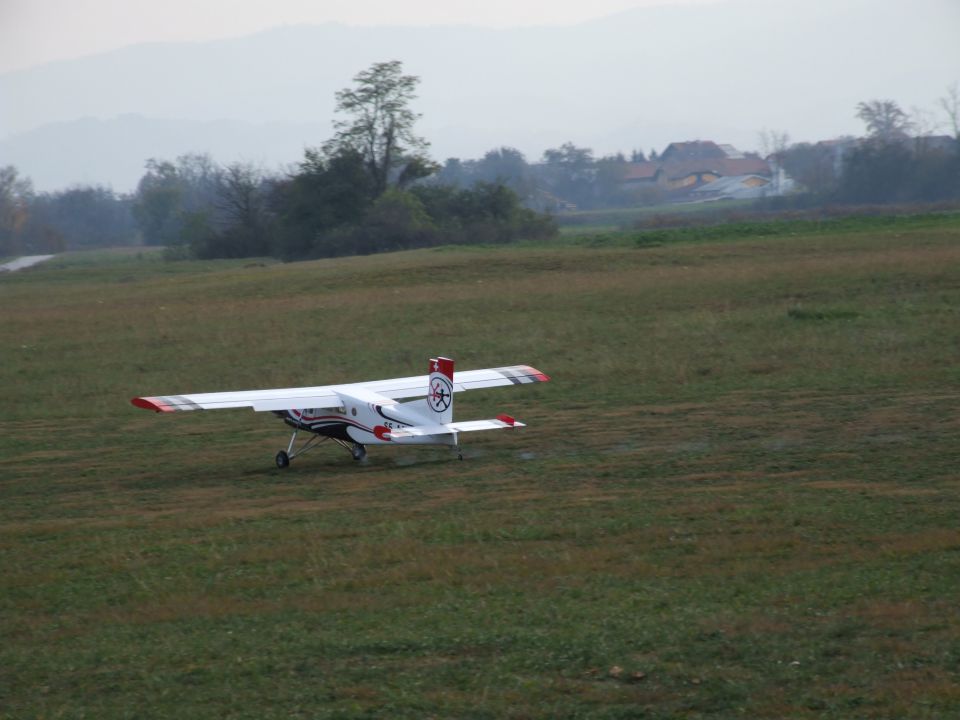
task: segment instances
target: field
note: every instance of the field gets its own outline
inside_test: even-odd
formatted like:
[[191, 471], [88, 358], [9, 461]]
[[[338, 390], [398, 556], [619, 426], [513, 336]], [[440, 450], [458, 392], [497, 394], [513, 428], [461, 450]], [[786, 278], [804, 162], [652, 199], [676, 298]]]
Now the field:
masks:
[[[960, 219], [955, 215], [869, 227], [649, 244], [624, 238], [500, 248], [456, 248], [292, 264], [257, 261], [174, 263], [140, 252], [70, 255], [0, 280], [0, 718], [954, 718], [960, 714]], [[552, 376], [552, 383], [458, 395], [457, 418], [483, 418], [505, 411], [530, 424], [523, 430], [468, 435], [463, 463], [448, 451], [373, 447], [362, 465], [336, 447], [320, 449], [277, 471], [272, 458], [289, 437], [277, 419], [250, 411], [157, 415], [130, 406], [131, 396], [354, 381], [423, 373], [426, 359], [437, 352], [456, 358], [460, 369], [527, 363]]]
[[575, 235], [585, 232], [611, 230], [626, 228], [639, 224], [657, 224], [660, 220], [669, 219], [675, 224], [685, 224], [676, 222], [679, 218], [689, 219], [692, 225], [701, 222], [721, 222], [725, 219], [721, 216], [743, 212], [749, 213], [754, 204], [752, 200], [726, 200], [721, 203], [670, 203], [661, 205], [569, 211], [557, 214], [556, 218], [563, 236]]

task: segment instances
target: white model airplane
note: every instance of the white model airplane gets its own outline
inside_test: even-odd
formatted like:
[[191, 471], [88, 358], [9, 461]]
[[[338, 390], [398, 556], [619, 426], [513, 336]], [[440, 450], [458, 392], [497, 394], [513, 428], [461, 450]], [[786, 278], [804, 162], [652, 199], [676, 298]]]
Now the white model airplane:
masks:
[[[158, 412], [172, 412], [249, 407], [256, 411], [271, 411], [294, 429], [287, 449], [279, 451], [275, 457], [278, 468], [286, 468], [293, 458], [303, 454], [325, 440], [332, 440], [350, 451], [355, 460], [364, 459], [368, 444], [446, 445], [456, 449], [460, 458], [459, 433], [482, 430], [521, 427], [525, 425], [506, 415], [499, 415], [496, 419], [453, 422], [453, 393], [466, 390], [549, 381], [549, 377], [529, 366], [514, 366], [461, 372], [454, 378], [454, 361], [440, 356], [430, 360], [429, 375], [327, 386], [132, 398], [132, 405]], [[298, 434], [302, 430], [313, 433], [299, 448], [295, 448]], [[424, 395], [422, 399], [399, 403], [398, 399]]]

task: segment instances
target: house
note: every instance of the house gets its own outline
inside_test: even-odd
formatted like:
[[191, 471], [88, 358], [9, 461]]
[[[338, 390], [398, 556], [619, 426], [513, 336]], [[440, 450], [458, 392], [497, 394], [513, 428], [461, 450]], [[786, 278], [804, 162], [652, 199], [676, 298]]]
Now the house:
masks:
[[690, 198], [700, 202], [731, 199], [753, 199], [766, 196], [774, 188], [771, 178], [755, 174], [721, 177], [714, 181], [697, 187], [690, 191]]
[[651, 184], [655, 183], [657, 179], [657, 173], [660, 169], [660, 163], [656, 161], [627, 162], [621, 181], [625, 184], [635, 184], [639, 185], [644, 183]]
[[768, 162], [756, 155], [743, 153], [730, 145], [721, 145], [710, 141], [672, 142], [656, 160], [627, 164], [621, 183], [624, 190], [650, 188], [659, 188], [674, 200], [687, 199], [687, 195], [695, 189], [717, 181], [722, 178], [744, 176], [766, 178], [768, 184], [773, 172]]
[[731, 145], [721, 146], [711, 141], [692, 141], [690, 142], [678, 142], [669, 144], [660, 156], [659, 160], [666, 163], [691, 160], [698, 161], [723, 159], [729, 157], [724, 147], [733, 149]]

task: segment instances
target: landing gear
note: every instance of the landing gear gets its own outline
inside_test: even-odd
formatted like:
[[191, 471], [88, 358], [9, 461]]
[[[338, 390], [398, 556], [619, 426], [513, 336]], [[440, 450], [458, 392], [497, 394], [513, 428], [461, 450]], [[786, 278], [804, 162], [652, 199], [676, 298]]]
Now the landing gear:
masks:
[[307, 452], [322, 443], [331, 440], [340, 445], [350, 452], [354, 460], [359, 461], [364, 460], [367, 454], [366, 448], [363, 444], [355, 442], [351, 443], [337, 438], [332, 438], [311, 433], [311, 437], [297, 448], [296, 444], [299, 428], [293, 431], [290, 441], [286, 450], [279, 451], [275, 457], [277, 469], [284, 469], [289, 467], [291, 460]]
[[329, 438], [313, 435], [297, 449], [294, 449], [298, 434], [298, 430], [294, 430], [287, 448], [288, 449], [279, 451], [275, 457], [275, 461], [278, 469], [283, 469], [288, 468], [292, 459], [306, 453], [317, 445], [329, 439]]

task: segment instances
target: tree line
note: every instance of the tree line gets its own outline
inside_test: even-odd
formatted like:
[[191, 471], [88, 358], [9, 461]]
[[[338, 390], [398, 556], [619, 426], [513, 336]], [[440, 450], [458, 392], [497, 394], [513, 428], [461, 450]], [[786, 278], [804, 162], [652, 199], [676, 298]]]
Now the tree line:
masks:
[[[0, 168], [0, 256], [130, 244], [165, 246], [169, 258], [273, 256], [287, 260], [378, 252], [456, 243], [506, 243], [522, 238], [546, 238], [558, 232], [552, 213], [566, 209], [629, 207], [645, 201], [622, 182], [630, 164], [648, 160], [641, 150], [601, 157], [571, 142], [546, 150], [539, 162], [529, 162], [519, 150], [501, 146], [472, 161], [452, 158], [440, 165], [429, 159], [429, 143], [414, 132], [418, 115], [411, 110], [419, 78], [404, 74], [400, 61], [377, 63], [355, 76], [353, 85], [337, 93], [335, 135], [318, 147], [307, 149], [295, 170], [272, 174], [251, 163], [218, 164], [207, 154], [187, 154], [172, 160], [150, 159], [134, 193], [120, 196], [108, 188], [79, 186], [55, 193], [34, 193], [30, 182], [11, 167]], [[843, 203], [934, 202], [960, 199], [960, 92], [955, 84], [939, 102], [953, 136], [933, 136], [931, 120], [918, 110], [908, 115], [892, 100], [865, 100], [854, 109], [866, 127], [866, 136], [816, 143], [790, 143], [787, 133], [764, 131], [759, 139], [767, 159], [796, 181], [803, 203]]]
[[786, 135], [769, 134], [765, 139], [768, 145], [775, 145], [771, 156], [804, 190], [806, 202], [828, 202], [841, 204], [938, 202], [960, 200], [960, 90], [955, 83], [938, 103], [947, 119], [947, 134], [935, 135], [936, 125], [924, 111], [905, 112], [894, 100], [872, 100], [858, 103], [855, 114], [865, 125], [866, 135], [860, 138], [844, 137], [829, 142], [789, 144]]
[[307, 149], [296, 169], [284, 174], [270, 173], [251, 163], [216, 164], [207, 154], [188, 154], [171, 160], [150, 159], [134, 194], [120, 196], [103, 187], [76, 188], [56, 193], [34, 194], [29, 179], [21, 178], [14, 167], [0, 168], [0, 256], [124, 244], [164, 245], [169, 258], [228, 258], [262, 256], [297, 259], [380, 252], [457, 243], [502, 243], [553, 236], [558, 231], [552, 217], [525, 206], [516, 191], [499, 179], [472, 182], [467, 186], [446, 183], [438, 174], [439, 167], [427, 156], [428, 142], [413, 132], [418, 115], [410, 108], [419, 78], [404, 74], [399, 61], [374, 64], [354, 77], [354, 85], [337, 93], [335, 135], [318, 148]]
[[21, 176], [14, 166], [0, 167], [0, 257], [28, 254], [45, 254], [61, 252], [65, 250], [127, 245], [133, 243], [137, 235], [137, 227], [131, 211], [134, 198], [130, 196], [118, 196], [108, 188], [93, 186], [79, 186], [55, 193], [34, 193], [30, 179]]
[[428, 142], [413, 131], [418, 116], [411, 108], [419, 78], [404, 74], [400, 61], [374, 64], [354, 77], [354, 85], [337, 93], [335, 135], [320, 147], [308, 149], [296, 170], [284, 176], [270, 175], [252, 165], [238, 163], [219, 168], [203, 155], [182, 156], [175, 162], [149, 162], [131, 210], [147, 244], [165, 245], [171, 255], [207, 258], [273, 255], [284, 260], [371, 253], [455, 243], [505, 243], [521, 238], [549, 237], [557, 231], [551, 219], [523, 206], [518, 194], [502, 183], [477, 183], [466, 189], [428, 180], [438, 169], [427, 154]]

